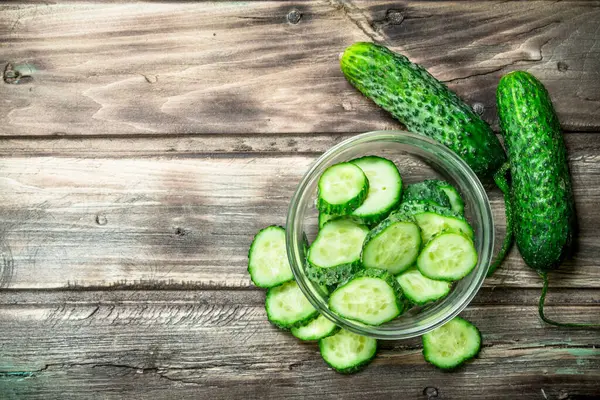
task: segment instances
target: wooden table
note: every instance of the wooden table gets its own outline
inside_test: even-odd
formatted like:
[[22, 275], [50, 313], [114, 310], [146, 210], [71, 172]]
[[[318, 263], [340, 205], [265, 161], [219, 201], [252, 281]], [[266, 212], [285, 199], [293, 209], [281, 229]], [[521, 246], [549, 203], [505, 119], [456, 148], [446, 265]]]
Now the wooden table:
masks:
[[[138, 399], [229, 398], [541, 399], [600, 399], [600, 332], [591, 330], [564, 330], [542, 324], [536, 313], [541, 280], [524, 265], [515, 249], [493, 279], [489, 279], [464, 314], [481, 328], [485, 342], [480, 357], [454, 373], [444, 373], [423, 362], [419, 339], [382, 343], [378, 358], [362, 373], [349, 377], [336, 374], [325, 366], [315, 344], [303, 343], [268, 324], [263, 307], [264, 292], [252, 286], [246, 271], [246, 253], [254, 232], [267, 225], [284, 223], [289, 199], [298, 181], [319, 154], [345, 138], [369, 130], [401, 128], [398, 123], [356, 92], [339, 72], [338, 55], [352, 42], [368, 40], [384, 43], [418, 61], [483, 113], [483, 117], [497, 129], [494, 95], [499, 76], [519, 68], [537, 75], [550, 90], [564, 129], [574, 183], [580, 231], [577, 256], [552, 274], [547, 314], [568, 321], [600, 320], [600, 2], [410, 2], [406, 1], [230, 2], [25, 2], [0, 5], [0, 63], [4, 71], [0, 89], [0, 252], [0, 399], [134, 398]], [[503, 205], [499, 191], [488, 185], [499, 237], [504, 235]]]

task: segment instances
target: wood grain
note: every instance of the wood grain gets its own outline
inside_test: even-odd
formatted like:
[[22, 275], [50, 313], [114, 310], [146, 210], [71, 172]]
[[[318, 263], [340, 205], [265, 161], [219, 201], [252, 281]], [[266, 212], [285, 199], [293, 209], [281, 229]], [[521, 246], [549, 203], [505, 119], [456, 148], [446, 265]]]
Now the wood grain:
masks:
[[[562, 391], [572, 396], [600, 394], [600, 345], [597, 332], [584, 330], [568, 332], [545, 326], [538, 320], [536, 308], [532, 306], [472, 306], [463, 314], [482, 329], [485, 346], [479, 358], [452, 374], [441, 372], [426, 364], [420, 353], [420, 339], [382, 342], [379, 356], [365, 372], [348, 378], [327, 369], [320, 357], [315, 344], [299, 342], [290, 335], [268, 324], [263, 307], [264, 295], [259, 291], [221, 291], [188, 292], [73, 292], [67, 300], [64, 292], [45, 293], [40, 300], [26, 294], [0, 293], [0, 346], [3, 350], [0, 366], [0, 392], [8, 398], [71, 398], [87, 392], [103, 398], [131, 397], [144, 398], [167, 398], [175, 393], [189, 398], [288, 398], [293, 397], [358, 398], [366, 395], [377, 398], [394, 395], [401, 386], [406, 399], [425, 399], [425, 388], [437, 388], [441, 399], [469, 398], [500, 399], [504, 398], [539, 399], [542, 389], [553, 399]], [[588, 307], [570, 305], [557, 308], [565, 318], [575, 318], [589, 311]], [[15, 297], [26, 304], [12, 305]], [[515, 335], [514, 328], [518, 323], [519, 334]]]
[[[324, 151], [335, 139], [315, 142], [312, 137], [277, 140], [278, 155], [259, 150], [266, 145], [263, 138], [248, 137], [240, 144], [260, 151], [228, 154], [205, 154], [195, 149], [201, 145], [199, 139], [179, 142], [173, 152], [160, 153], [173, 142], [152, 139], [118, 142], [103, 150], [93, 146], [101, 157], [72, 158], [71, 149], [61, 156], [64, 139], [46, 142], [49, 155], [31, 156], [29, 147], [12, 147], [12, 156], [0, 158], [0, 215], [2, 222], [3, 285], [12, 288], [102, 287], [112, 286], [213, 288], [226, 287], [252, 287], [247, 272], [247, 250], [254, 234], [263, 227], [272, 224], [284, 224], [290, 199], [301, 177], [318, 155], [311, 151]], [[600, 153], [588, 143], [597, 137], [593, 134], [567, 135], [580, 226], [579, 247], [576, 257], [552, 274], [552, 287], [599, 287], [598, 266], [600, 212], [596, 206], [600, 201]], [[536, 274], [524, 265], [515, 249], [490, 284], [511, 287], [539, 287], [540, 282]], [[503, 205], [499, 191], [489, 185], [489, 193], [499, 236], [504, 236]], [[213, 147], [237, 146], [235, 139], [211, 140]], [[410, 177], [420, 179], [430, 176], [426, 171], [412, 171]], [[415, 168], [404, 161], [399, 159], [401, 172]], [[120, 147], [117, 157], [105, 157], [113, 148]], [[298, 149], [309, 149], [306, 154], [293, 153]], [[144, 145], [145, 141], [152, 141], [155, 145]], [[158, 153], [152, 153], [148, 147], [154, 147]]]
[[[4, 101], [0, 110], [0, 136], [50, 135], [117, 135], [171, 133], [355, 132], [396, 127], [400, 125], [352, 89], [339, 71], [338, 54], [354, 41], [371, 40], [387, 44], [425, 66], [472, 104], [481, 103], [486, 120], [496, 125], [494, 93], [499, 76], [516, 68], [533, 71], [549, 88], [563, 125], [567, 130], [600, 131], [599, 39], [600, 2], [438, 2], [333, 1], [303, 2], [272, 1], [241, 4], [230, 2], [162, 2], [140, 3], [62, 2], [58, 4], [8, 4], [0, 6], [0, 65], [5, 71], [0, 89]], [[286, 16], [294, 9], [301, 15], [298, 23], [290, 23]]]

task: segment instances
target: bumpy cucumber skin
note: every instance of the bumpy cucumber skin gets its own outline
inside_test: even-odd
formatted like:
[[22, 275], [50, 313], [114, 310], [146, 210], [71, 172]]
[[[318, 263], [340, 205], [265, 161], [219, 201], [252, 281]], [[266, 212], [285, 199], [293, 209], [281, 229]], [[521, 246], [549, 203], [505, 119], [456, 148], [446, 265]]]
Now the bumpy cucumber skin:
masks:
[[475, 329], [478, 335], [479, 339], [479, 346], [475, 352], [465, 355], [461, 361], [453, 365], [449, 366], [443, 366], [438, 364], [430, 355], [428, 349], [429, 346], [427, 342], [427, 334], [423, 335], [422, 338], [423, 348], [422, 353], [426, 361], [440, 369], [448, 371], [451, 371], [459, 367], [468, 361], [476, 357], [479, 353], [481, 349], [482, 337], [480, 330], [476, 326], [470, 322], [460, 317], [456, 317], [452, 320], [457, 320], [464, 324], [467, 324]]
[[[347, 368], [339, 368], [334, 365], [330, 364], [323, 356], [323, 359], [327, 365], [337, 372], [341, 374], [351, 374], [359, 372], [372, 362], [375, 357], [376, 357], [379, 346], [379, 342], [376, 342], [376, 345], [372, 355], [368, 358], [359, 363]], [[322, 355], [325, 344], [322, 340], [328, 338], [324, 338], [319, 341], [319, 349]]]
[[364, 224], [370, 227], [374, 226], [383, 220], [400, 204], [402, 197], [402, 178], [399, 172], [395, 163], [391, 160], [376, 156], [364, 156], [350, 161], [350, 162], [357, 165], [362, 161], [375, 160], [388, 163], [395, 168], [398, 173], [400, 191], [395, 201], [377, 213], [366, 215], [358, 215], [355, 213], [353, 213], [353, 217], [357, 218]]
[[402, 314], [410, 308], [410, 301], [405, 296], [400, 286], [394, 276], [387, 271], [375, 268], [365, 268], [357, 272], [351, 277], [339, 285], [335, 290], [341, 290], [342, 288], [350, 283], [355, 279], [366, 277], [382, 279], [391, 287], [396, 295], [396, 303], [399, 310], [398, 316]]
[[[281, 226], [277, 225], [272, 225], [262, 229], [256, 233], [250, 246], [248, 253], [248, 261], [249, 259], [247, 271], [250, 276], [251, 280], [255, 286], [266, 289], [280, 285], [294, 279], [293, 274], [291, 274], [290, 279], [280, 282], [275, 285], [268, 286], [262, 285], [256, 282], [251, 272], [250, 267], [251, 254], [252, 254], [256, 239], [263, 232], [267, 230], [275, 228], [279, 228], [285, 231], [285, 228]], [[291, 268], [290, 271], [291, 273]]]
[[[353, 198], [342, 204], [332, 204], [326, 201], [321, 195], [321, 180], [319, 180], [317, 200], [317, 209], [322, 213], [336, 215], [344, 215], [349, 214], [363, 203], [368, 194], [369, 186], [369, 182], [364, 172], [364, 185], [359, 193]], [[349, 163], [341, 163], [345, 165]], [[340, 164], [337, 164], [332, 167], [334, 167]]]
[[[389, 227], [394, 224], [398, 222], [411, 222], [415, 224], [420, 231], [415, 219], [412, 215], [402, 212], [395, 212], [389, 216], [370, 231], [365, 240], [363, 244], [363, 249], [361, 255], [361, 261], [363, 260], [362, 256], [366, 247], [370, 241], [377, 237], [382, 233]], [[419, 250], [422, 244], [421, 240], [421, 236], [419, 234]], [[408, 265], [402, 270], [397, 273], [400, 273], [411, 267]], [[418, 251], [417, 254], [418, 257]]]
[[507, 158], [498, 139], [489, 126], [465, 103], [454, 93], [420, 66], [409, 61], [405, 56], [393, 52], [385, 47], [371, 43], [358, 42], [346, 49], [341, 59], [341, 69], [348, 81], [367, 97], [389, 112], [411, 131], [427, 136], [445, 145], [459, 155], [481, 179], [491, 177]]
[[430, 180], [426, 180], [421, 182], [409, 185], [404, 189], [402, 200], [407, 202], [412, 201], [417, 201], [426, 200], [446, 208], [451, 209], [452, 206], [449, 198], [445, 192], [438, 185], [436, 181]]
[[267, 304], [269, 297], [272, 296], [274, 291], [277, 290], [283, 286], [295, 282], [293, 281], [289, 281], [282, 284], [268, 289], [266, 293], [265, 302], [265, 308], [268, 321], [277, 327], [284, 330], [288, 330], [295, 327], [299, 327], [307, 324], [318, 317], [319, 313], [316, 309], [309, 315], [304, 318], [298, 320], [291, 323], [285, 323], [274, 318], [270, 313]]
[[558, 119], [555, 113], [548, 93], [543, 85], [531, 74], [521, 71], [515, 71], [502, 78], [497, 89], [497, 98], [500, 123], [511, 167], [514, 232], [519, 251], [526, 264], [537, 271], [543, 273], [558, 267], [571, 248], [576, 225], [574, 202], [566, 150]]

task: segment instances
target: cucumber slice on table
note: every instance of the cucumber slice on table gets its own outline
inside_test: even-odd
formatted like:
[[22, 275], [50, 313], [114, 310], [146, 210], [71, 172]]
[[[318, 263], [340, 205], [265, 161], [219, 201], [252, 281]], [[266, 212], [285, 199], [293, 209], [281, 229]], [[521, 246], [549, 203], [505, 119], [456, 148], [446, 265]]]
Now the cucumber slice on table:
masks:
[[375, 156], [368, 156], [352, 160], [351, 162], [362, 169], [369, 181], [369, 189], [367, 197], [361, 205], [353, 211], [351, 215], [358, 217], [366, 224], [376, 224], [386, 218], [389, 214], [399, 203], [401, 199], [402, 189], [402, 180], [399, 172], [394, 162], [384, 158]]
[[442, 207], [451, 208], [451, 203], [449, 198], [445, 191], [440, 188], [434, 180], [426, 180], [421, 182], [408, 185], [403, 192], [403, 201], [407, 202], [411, 201], [420, 202], [424, 201], [428, 202], [432, 202]]
[[405, 270], [415, 263], [421, 244], [421, 232], [413, 217], [403, 213], [394, 213], [387, 218], [374, 228], [365, 239], [361, 258], [364, 267], [369, 268], [377, 268], [386, 270], [395, 275]]
[[332, 368], [338, 372], [347, 374], [357, 372], [363, 367], [370, 363], [376, 354], [377, 348], [377, 340], [373, 338], [363, 336], [341, 329], [338, 333], [320, 340], [319, 345], [320, 352], [325, 362]]
[[471, 239], [459, 232], [442, 232], [431, 239], [425, 246], [417, 259], [417, 267], [422, 274], [431, 279], [437, 280], [454, 281], [462, 279], [472, 271], [477, 264], [478, 258], [477, 252]]
[[320, 231], [309, 249], [307, 258], [308, 262], [306, 268], [309, 278], [318, 284], [331, 285], [347, 280], [360, 266], [360, 256], [364, 240], [369, 232], [368, 228], [348, 218], [338, 218], [326, 223]]
[[318, 317], [310, 322], [306, 325], [300, 327], [292, 328], [291, 333], [299, 339], [306, 341], [315, 341], [335, 334], [340, 328], [328, 319], [322, 315], [319, 315]]
[[480, 332], [473, 324], [466, 320], [456, 316], [455, 318], [442, 326], [422, 336], [423, 348], [423, 353], [425, 360], [439, 368], [444, 369], [452, 369], [457, 367], [476, 356], [479, 352], [481, 347], [481, 336]]
[[329, 214], [347, 214], [351, 212], [361, 205], [367, 196], [369, 188], [369, 182], [364, 172], [357, 166], [351, 163], [338, 163], [326, 169], [319, 179], [318, 188], [317, 208], [322, 212]]
[[263, 229], [256, 234], [249, 250], [248, 259], [249, 257], [248, 270], [252, 281], [257, 287], [268, 288], [277, 286], [294, 278], [288, 260], [286, 249], [285, 230], [279, 226], [270, 226]]
[[423, 242], [426, 243], [435, 235], [445, 230], [451, 230], [460, 231], [472, 239], [475, 236], [473, 230], [469, 224], [463, 216], [448, 209], [431, 204], [410, 202], [402, 204], [399, 210], [405, 212], [414, 216], [420, 228]]
[[287, 329], [308, 324], [309, 322], [318, 317], [319, 313], [311, 304], [304, 295], [295, 281], [290, 281], [269, 289], [267, 292], [265, 305], [267, 316], [269, 321], [280, 328]]
[[422, 305], [442, 298], [448, 295], [451, 289], [451, 283], [446, 281], [432, 280], [422, 275], [417, 268], [411, 268], [397, 277], [397, 281], [407, 299], [413, 303], [418, 305]]
[[400, 288], [393, 276], [385, 271], [376, 269], [366, 269], [357, 273], [352, 279], [339, 287], [330, 295], [329, 304], [330, 309], [342, 317], [350, 319], [369, 325], [380, 325], [393, 319], [404, 312], [406, 304]]

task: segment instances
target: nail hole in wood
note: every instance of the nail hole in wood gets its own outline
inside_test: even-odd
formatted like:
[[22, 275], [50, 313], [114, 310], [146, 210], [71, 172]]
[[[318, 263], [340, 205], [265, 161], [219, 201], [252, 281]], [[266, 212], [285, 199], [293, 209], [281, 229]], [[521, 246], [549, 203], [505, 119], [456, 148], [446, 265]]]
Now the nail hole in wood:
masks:
[[398, 10], [397, 10], [392, 9], [388, 10], [386, 14], [386, 18], [389, 23], [393, 25], [398, 25], [402, 23], [405, 17], [404, 18], [404, 13]]
[[474, 103], [472, 107], [475, 113], [479, 115], [479, 116], [483, 115], [483, 114], [485, 110], [485, 106], [481, 103], [477, 102], [475, 103]]
[[569, 67], [565, 62], [560, 61], [557, 63], [557, 67], [558, 71], [563, 72], [567, 71]]
[[175, 235], [182, 237], [186, 235], [187, 233], [183, 228], [177, 227], [175, 230]]
[[296, 24], [299, 23], [302, 17], [302, 13], [298, 10], [294, 9], [287, 14], [287, 18], [288, 22], [292, 24]]
[[434, 387], [427, 387], [423, 390], [423, 394], [428, 397], [427, 398], [428, 400], [431, 399], [438, 397], [438, 389]]
[[95, 220], [97, 224], [103, 226], [107, 224], [107, 219], [105, 215], [101, 213], [99, 213], [98, 215], [97, 213]]

